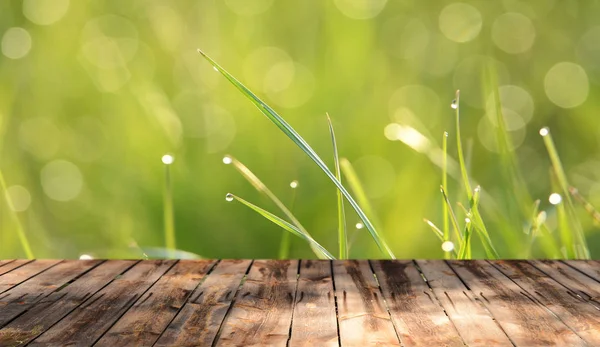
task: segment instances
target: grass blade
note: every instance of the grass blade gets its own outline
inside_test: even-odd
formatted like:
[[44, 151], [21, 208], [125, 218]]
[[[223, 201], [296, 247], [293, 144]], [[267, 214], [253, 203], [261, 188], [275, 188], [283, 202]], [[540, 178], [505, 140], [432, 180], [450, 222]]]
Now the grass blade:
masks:
[[466, 194], [469, 200], [472, 198], [472, 193], [470, 183], [469, 181], [467, 168], [465, 162], [462, 145], [461, 135], [460, 130], [460, 91], [456, 90], [455, 98], [452, 103], [452, 108], [455, 109], [456, 116], [455, 118], [456, 124], [457, 144], [458, 158], [459, 164], [464, 186], [466, 191]]
[[373, 224], [377, 230], [382, 230], [381, 225], [373, 208], [368, 198], [365, 190], [354, 168], [348, 159], [344, 158], [340, 158], [340, 165], [342, 172], [345, 177], [347, 182], [356, 198], [359, 204], [365, 212], [368, 217], [372, 220]]
[[13, 203], [11, 197], [8, 195], [6, 183], [3, 176], [1, 169], [0, 171], [0, 182], [1, 188], [4, 193], [5, 199], [9, 208], [12, 217], [15, 223], [17, 234], [26, 256], [29, 259], [34, 259], [34, 255], [31, 249], [29, 241], [25, 233], [22, 225], [15, 211]]
[[424, 222], [431, 228], [434, 233], [440, 240], [442, 242], [446, 241], [446, 240], [443, 233], [434, 223], [427, 219], [424, 219]]
[[197, 51], [219, 72], [245, 96], [272, 122], [306, 154], [310, 157], [336, 186], [342, 193], [356, 212], [372, 236], [377, 245], [382, 252], [393, 259], [396, 259], [393, 253], [382, 236], [378, 233], [369, 219], [347, 190], [331, 171], [324, 162], [306, 141], [280, 116], [269, 106], [212, 59], [200, 50]]
[[592, 218], [593, 220], [596, 224], [600, 224], [600, 212], [597, 211], [595, 207], [582, 196], [579, 192], [577, 188], [571, 186], [570, 188], [569, 186], [569, 193], [570, 193], [572, 197], [574, 197], [577, 202], [581, 204]]
[[[444, 191], [448, 191], [447, 179], [448, 173], [448, 161], [447, 148], [448, 132], [444, 132], [442, 140], [442, 149], [443, 153], [442, 162], [442, 187]], [[443, 238], [442, 242], [450, 240], [449, 229], [449, 223], [448, 208], [445, 202], [442, 200], [443, 216]], [[444, 256], [447, 260], [450, 256], [449, 252], [444, 252]]]
[[[576, 243], [573, 248], [575, 249], [575, 257], [582, 259], [590, 259], [589, 249], [587, 245], [585, 236], [580, 222], [576, 214], [576, 211], [569, 190], [569, 184], [553, 140], [548, 128], [542, 128], [540, 132], [549, 155], [557, 182], [563, 193], [563, 196], [566, 201], [566, 205], [565, 207], [567, 220], [563, 222], [572, 225], [574, 231]], [[570, 236], [569, 240], [573, 240]]]
[[290, 223], [271, 213], [243, 199], [232, 194], [227, 194], [227, 198], [232, 198], [250, 208], [261, 215], [268, 220], [272, 222], [288, 232], [303, 239], [311, 244], [314, 248], [318, 249], [320, 253], [324, 255], [326, 259], [335, 259], [329, 252], [309, 235], [306, 235], [295, 226]]
[[165, 155], [162, 159], [165, 169], [165, 176], [163, 200], [164, 218], [164, 228], [166, 249], [172, 250], [176, 250], [176, 243], [174, 221], [174, 214], [172, 184], [170, 166], [173, 162], [173, 157], [170, 155]]
[[[348, 259], [348, 243], [347, 236], [345, 212], [344, 207], [344, 198], [340, 190], [336, 190], [337, 194], [338, 216], [338, 233], [339, 255], [339, 259]], [[336, 178], [341, 182], [342, 181], [340, 167], [338, 151], [335, 135], [332, 123], [329, 114], [326, 114], [333, 147], [334, 161]]]
[[457, 219], [447, 195], [446, 192], [443, 187], [439, 187], [441, 188], [441, 192], [442, 194], [447, 207], [450, 215], [450, 219], [454, 228], [456, 238], [458, 242], [462, 242], [462, 236], [460, 233], [460, 228]]
[[[270, 199], [291, 221], [299, 231], [311, 239], [312, 237], [309, 232], [304, 228], [300, 222], [286, 206], [281, 201], [253, 172], [237, 159], [229, 155], [224, 157], [223, 162], [227, 164], [232, 164], [235, 169], [258, 191]], [[320, 250], [312, 248], [313, 250], [318, 256], [323, 257]], [[310, 247], [313, 247], [312, 243]]]
[[492, 242], [484, 222], [481, 216], [479, 209], [479, 204], [480, 200], [481, 190], [480, 186], [477, 186], [474, 191], [470, 203], [470, 211], [472, 228], [477, 232], [486, 253], [486, 257], [489, 259], [498, 259], [499, 255], [494, 246]]

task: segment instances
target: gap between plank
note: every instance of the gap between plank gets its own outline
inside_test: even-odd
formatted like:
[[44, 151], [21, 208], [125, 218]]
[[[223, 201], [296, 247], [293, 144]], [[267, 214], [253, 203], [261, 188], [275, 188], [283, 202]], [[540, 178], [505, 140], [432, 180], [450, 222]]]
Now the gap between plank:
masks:
[[341, 347], [341, 340], [340, 333], [339, 320], [338, 301], [336, 288], [335, 283], [334, 275], [333, 260], [329, 260], [330, 265], [332, 282], [333, 292], [334, 301], [336, 316], [337, 338], [338, 336], [338, 346]]
[[[381, 286], [377, 277], [374, 269], [371, 260], [368, 260], [369, 267], [372, 273], [379, 290], [381, 297], [383, 303], [390, 318], [390, 320], [394, 329], [394, 331], [399, 342], [401, 347], [405, 347], [405, 345], [400, 336], [397, 329], [396, 324], [392, 315], [388, 304], [385, 298], [382, 287]], [[384, 260], [387, 261], [395, 261], [393, 260]]]
[[296, 277], [296, 284], [294, 293], [292, 309], [291, 320], [289, 329], [288, 338], [285, 346], [289, 346], [292, 335], [292, 330], [293, 324], [294, 314], [296, 303], [297, 292], [299, 279], [300, 277], [300, 272], [302, 261], [303, 260], [298, 260], [297, 270]]

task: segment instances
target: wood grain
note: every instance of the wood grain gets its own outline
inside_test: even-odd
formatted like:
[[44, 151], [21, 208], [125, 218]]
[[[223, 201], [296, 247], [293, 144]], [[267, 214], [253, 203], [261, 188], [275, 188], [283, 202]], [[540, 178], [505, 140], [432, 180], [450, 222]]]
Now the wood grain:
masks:
[[158, 341], [154, 346], [210, 346], [213, 342], [224, 318], [237, 292], [241, 282], [252, 262], [251, 260], [222, 260], [199, 287], [193, 292], [188, 301], [172, 322], [171, 322]]
[[0, 294], [1, 294], [25, 281], [34, 276], [61, 262], [61, 260], [37, 260], [35, 261], [28, 262], [22, 266], [16, 268], [0, 276]]
[[545, 308], [531, 298], [531, 294], [525, 291], [491, 265], [484, 261], [447, 261], [451, 266], [472, 291], [476, 294], [516, 345], [527, 346], [585, 346], [586, 344], [583, 340]]
[[1, 295], [0, 300], [0, 327], [4, 326], [8, 322], [32, 306], [35, 302], [40, 300], [63, 285], [94, 267], [98, 265], [101, 261], [95, 260], [83, 261], [65, 261], [57, 265], [38, 275], [31, 278]]
[[565, 263], [599, 282], [600, 282], [600, 261], [596, 260], [566, 260]]
[[80, 306], [55, 325], [31, 342], [30, 346], [67, 345], [77, 346], [84, 345], [91, 345], [101, 337], [133, 304], [136, 300], [168, 270], [174, 265], [175, 261], [158, 261], [152, 260], [138, 263], [124, 274], [113, 281], [106, 287], [86, 300], [84, 304]]
[[452, 270], [445, 262], [437, 260], [418, 260], [417, 263], [432, 290], [462, 338], [468, 346], [512, 346], [511, 341], [496, 323], [491, 315], [475, 298]]
[[337, 298], [340, 341], [343, 346], [358, 346], [381, 345], [399, 346], [400, 342], [396, 333], [389, 313], [381, 295], [381, 291], [372, 271], [368, 261], [348, 260], [346, 261], [335, 261], [333, 266], [335, 290]]
[[529, 293], [532, 297], [551, 311], [566, 325], [575, 332], [591, 346], [600, 346], [600, 311], [586, 301], [569, 294], [563, 286], [534, 267], [526, 261], [498, 261], [493, 263], [500, 271], [513, 280], [516, 284]]
[[8, 261], [1, 266], [0, 269], [0, 276], [4, 274], [13, 270], [14, 269], [24, 265], [33, 261], [31, 260], [17, 259], [19, 260]]
[[135, 261], [125, 260], [114, 260], [105, 262], [94, 268], [77, 279], [64, 288], [59, 288], [51, 294], [37, 303], [26, 312], [0, 330], [0, 345], [19, 346], [26, 344], [60, 320], [103, 287], [114, 279], [118, 275], [136, 263]]
[[297, 280], [298, 260], [256, 260], [252, 265], [245, 282], [229, 314], [223, 322], [223, 329], [217, 341], [216, 346], [257, 346], [261, 345], [278, 346], [286, 346], [289, 337]]
[[130, 346], [134, 345], [149, 346], [153, 345], [183, 305], [190, 295], [214, 264], [214, 260], [189, 261], [181, 260], [154, 284], [125, 315], [121, 317], [109, 331], [97, 342], [94, 346]]
[[[591, 278], [587, 275], [562, 262], [552, 261], [530, 261], [530, 263], [538, 269], [554, 279], [572, 292], [571, 294], [592, 302], [595, 306], [600, 308], [600, 283]], [[578, 264], [583, 262], [577, 261]]]
[[434, 294], [426, 284], [412, 261], [370, 261], [381, 287], [397, 332], [404, 346], [464, 346], [463, 342], [455, 328], [444, 312], [443, 308], [439, 305]]
[[339, 346], [337, 327], [336, 306], [331, 267], [331, 261], [325, 260], [302, 260], [300, 264], [300, 273], [296, 295], [296, 302], [294, 308], [290, 346]]

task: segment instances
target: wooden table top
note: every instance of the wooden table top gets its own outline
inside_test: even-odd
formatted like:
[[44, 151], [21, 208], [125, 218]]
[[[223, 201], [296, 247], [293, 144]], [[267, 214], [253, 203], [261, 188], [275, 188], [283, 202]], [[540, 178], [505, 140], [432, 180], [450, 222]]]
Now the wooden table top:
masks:
[[304, 260], [84, 260], [0, 260], [0, 346], [247, 346], [465, 346], [600, 346], [600, 261], [483, 261], [402, 260], [396, 261], [358, 260], [338, 261]]

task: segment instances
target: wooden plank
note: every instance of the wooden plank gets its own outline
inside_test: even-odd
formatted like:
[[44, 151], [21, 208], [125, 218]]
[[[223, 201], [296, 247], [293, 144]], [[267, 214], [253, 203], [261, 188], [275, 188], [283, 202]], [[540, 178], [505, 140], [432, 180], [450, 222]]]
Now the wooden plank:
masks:
[[159, 339], [155, 346], [211, 346], [224, 318], [237, 292], [241, 282], [252, 262], [251, 260], [221, 260], [200, 286], [192, 294], [187, 302]]
[[600, 313], [597, 308], [582, 300], [569, 294], [561, 285], [525, 261], [496, 261], [492, 263], [503, 273], [514, 281], [519, 286], [529, 293], [539, 302], [555, 314], [562, 322], [573, 330], [591, 346], [600, 346]]
[[43, 299], [25, 313], [0, 330], [0, 346], [18, 346], [25, 345], [64, 317], [88, 298], [94, 294], [110, 282], [118, 275], [136, 263], [135, 261], [125, 260], [119, 260], [117, 261], [107, 261], [94, 268], [67, 286], [59, 289], [47, 297]]
[[0, 260], [0, 267], [1, 267], [11, 262], [15, 261], [15, 259], [6, 259], [4, 260]]
[[28, 262], [24, 265], [17, 268], [0, 276], [0, 294], [16, 286], [30, 278], [36, 275], [61, 262], [60, 260], [35, 260], [37, 261]]
[[[425, 277], [434, 294], [437, 298], [462, 338], [468, 346], [512, 346], [512, 343], [499, 326], [494, 322], [493, 318], [489, 313], [480, 303], [475, 300], [475, 296], [471, 292], [461, 281], [448, 265], [443, 260], [416, 260], [418, 265]], [[403, 309], [404, 305], [400, 303], [400, 309]], [[423, 307], [424, 312], [428, 312], [427, 308]], [[424, 287], [422, 291], [427, 292]], [[421, 287], [417, 290], [421, 291]]]
[[292, 323], [290, 346], [339, 346], [335, 298], [331, 268], [332, 264], [327, 260], [302, 260], [300, 264], [300, 275], [298, 279], [297, 291]]
[[78, 307], [55, 325], [31, 342], [30, 346], [67, 345], [91, 345], [97, 340], [132, 306], [134, 302], [170, 268], [174, 265], [176, 261], [148, 260], [137, 264], [120, 277], [116, 279], [106, 287], [91, 297], [82, 305]]
[[97, 342], [94, 346], [128, 346], [139, 345], [148, 346], [153, 345], [184, 304], [187, 299], [214, 264], [215, 260], [181, 260], [155, 283], [125, 315], [119, 319], [111, 329]]
[[475, 293], [515, 344], [525, 346], [586, 346], [585, 342], [545, 308], [531, 299], [531, 295], [522, 289], [498, 270], [485, 261], [447, 261], [467, 286]]
[[[595, 306], [600, 307], [600, 283], [591, 278], [587, 275], [559, 261], [553, 261], [542, 260], [538, 261], [530, 261], [531, 264], [552, 278], [571, 291], [573, 295], [578, 296], [583, 299], [591, 301]], [[578, 261], [575, 263], [583, 264], [582, 262]]]
[[286, 346], [289, 336], [297, 282], [298, 260], [256, 260], [251, 267], [246, 280], [241, 289], [233, 305], [229, 315], [225, 318], [220, 336], [217, 340], [216, 346], [227, 346], [231, 345], [244, 346], [256, 346], [260, 345], [279, 346]]
[[448, 318], [425, 282], [412, 261], [393, 261], [384, 260], [380, 261], [370, 261], [386, 301], [395, 327], [403, 346], [463, 346], [465, 345], [452, 323]]
[[19, 260], [12, 261], [4, 264], [0, 269], [0, 276], [24, 265], [28, 263], [32, 262], [32, 260], [19, 259]]
[[48, 295], [61, 286], [67, 283], [76, 277], [87, 271], [100, 263], [98, 260], [82, 261], [74, 261], [73, 260], [63, 262], [32, 278], [15, 287], [1, 295], [0, 300], [0, 328], [20, 314], [28, 309], [36, 302]]
[[400, 343], [389, 313], [382, 298], [380, 289], [367, 260], [347, 260], [345, 261], [333, 261], [334, 282], [337, 300], [340, 341], [342, 346], [392, 345], [399, 347]]
[[600, 282], [600, 261], [596, 260], [566, 260], [565, 263], [599, 282]]

